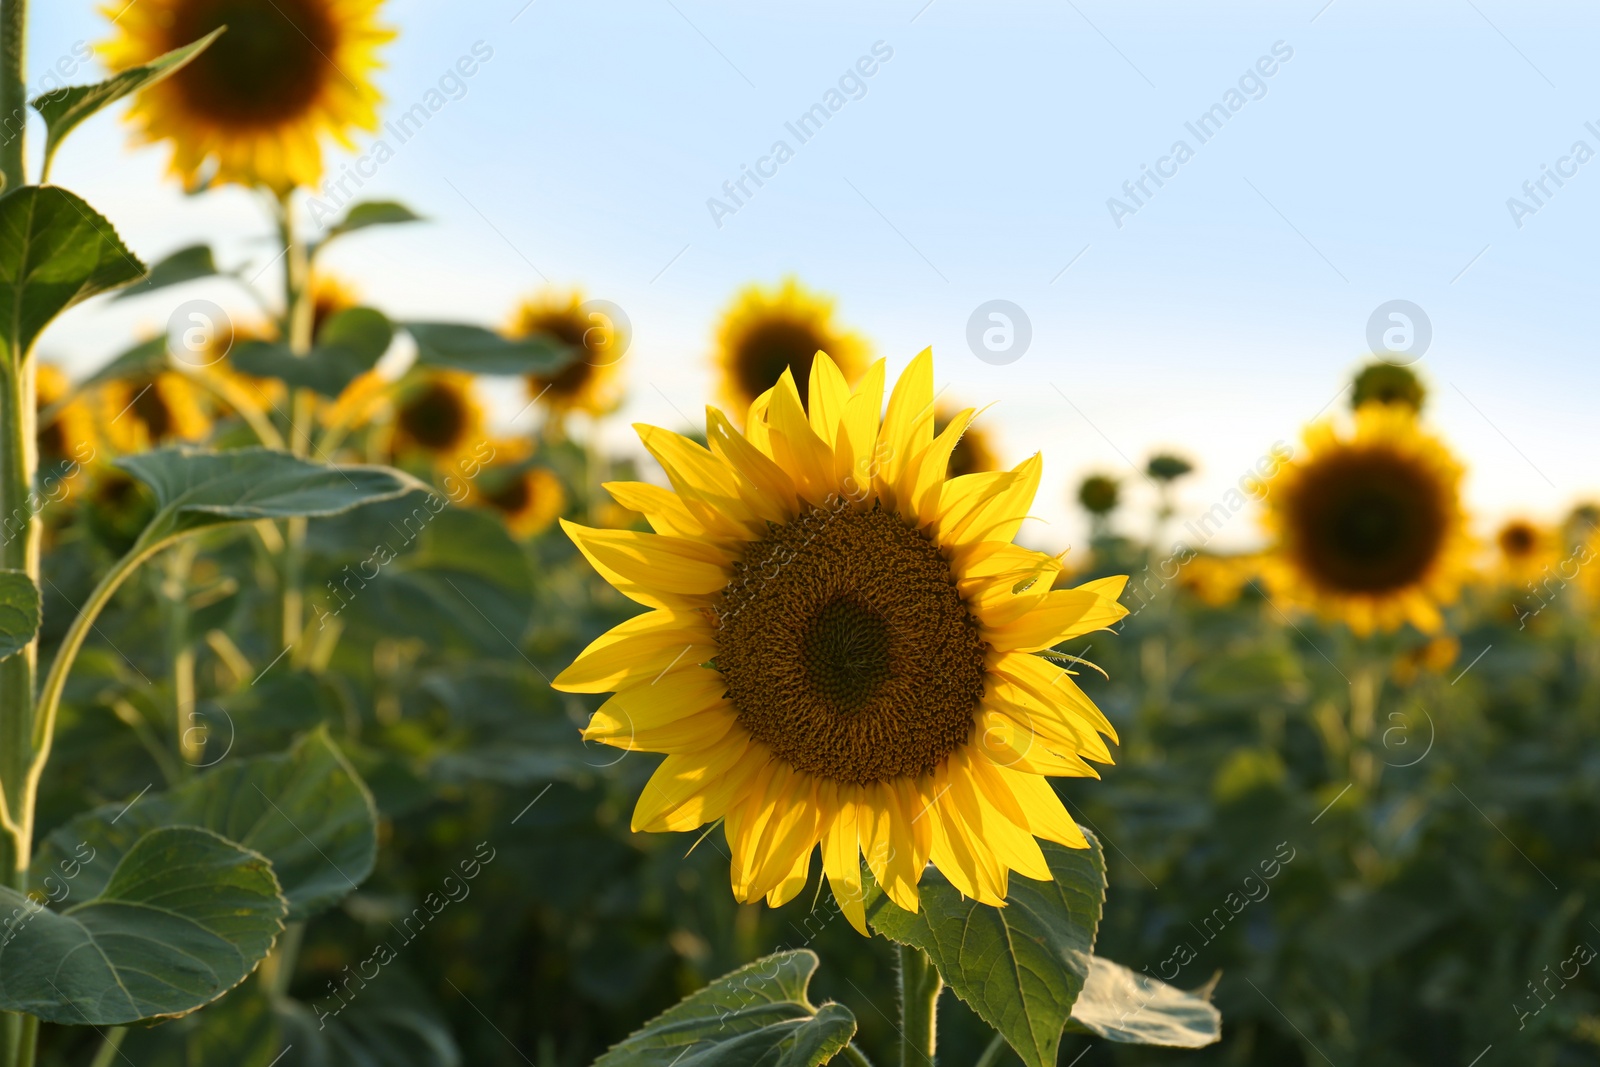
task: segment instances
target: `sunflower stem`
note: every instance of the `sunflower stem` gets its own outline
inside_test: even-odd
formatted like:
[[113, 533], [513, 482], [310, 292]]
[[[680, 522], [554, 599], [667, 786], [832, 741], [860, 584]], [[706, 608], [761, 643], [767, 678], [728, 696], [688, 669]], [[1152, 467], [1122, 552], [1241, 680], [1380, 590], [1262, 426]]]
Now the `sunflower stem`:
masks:
[[842, 1061], [849, 1064], [853, 1067], [874, 1067], [870, 1060], [854, 1043], [846, 1045], [839, 1055]]
[[1350, 779], [1365, 791], [1375, 784], [1375, 757], [1370, 744], [1375, 725], [1378, 688], [1381, 683], [1378, 670], [1370, 658], [1364, 657], [1354, 671], [1350, 683]]
[[[31, 499], [36, 456], [35, 369], [28, 351], [17, 349], [8, 337], [0, 356], [0, 568], [23, 571], [38, 585], [40, 524]], [[34, 751], [32, 739], [35, 710], [33, 695], [37, 653], [37, 638], [20, 651], [0, 662], [0, 832], [0, 876], [6, 886], [25, 892], [31, 843], [31, 813], [34, 792], [29, 767]], [[25, 67], [27, 0], [0, 0], [0, 172], [7, 192], [26, 185], [24, 149], [27, 112]], [[0, 1018], [0, 1062], [9, 1067], [33, 1063], [39, 1020], [30, 1016], [5, 1012]]]
[[936, 1047], [936, 1021], [937, 1002], [943, 987], [942, 979], [930, 958], [921, 950], [908, 945], [900, 945], [899, 952], [901, 1025], [901, 1067], [928, 1067], [933, 1064]]
[[89, 1067], [113, 1067], [120, 1052], [120, 1047], [127, 1034], [127, 1027], [112, 1027], [105, 1031], [102, 1039], [102, 1043]]
[[188, 635], [190, 615], [188, 603], [188, 582], [199, 543], [191, 538], [170, 549], [165, 560], [165, 573], [160, 587], [165, 615], [168, 663], [171, 678], [176, 748], [182, 764], [179, 773], [201, 764], [203, 733], [195, 729], [195, 654]]
[[[312, 347], [313, 320], [311, 304], [307, 298], [309, 287], [309, 258], [306, 246], [296, 233], [291, 190], [283, 190], [277, 200], [280, 236], [285, 248], [285, 287], [282, 332], [293, 355], [307, 357]], [[282, 563], [282, 638], [287, 649], [299, 644], [303, 631], [304, 617], [303, 578], [307, 519], [291, 518], [286, 521], [285, 539], [286, 545]], [[304, 458], [310, 450], [313, 418], [314, 396], [310, 390], [298, 389], [292, 396], [288, 440], [291, 454]]]
[[1008, 1046], [1002, 1035], [996, 1033], [988, 1045], [975, 1063], [973, 1067], [996, 1067]]

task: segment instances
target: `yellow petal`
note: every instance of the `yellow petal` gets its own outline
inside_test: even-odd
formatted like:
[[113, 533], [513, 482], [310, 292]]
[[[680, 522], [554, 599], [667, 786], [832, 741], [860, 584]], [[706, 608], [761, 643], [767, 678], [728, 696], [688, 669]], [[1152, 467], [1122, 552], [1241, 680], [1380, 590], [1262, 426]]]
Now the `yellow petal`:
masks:
[[1081, 690], [1066, 672], [1038, 656], [1021, 653], [990, 654], [988, 661], [990, 670], [1016, 685], [1046, 708], [1070, 710], [1116, 742], [1116, 731], [1097, 706]]
[[823, 855], [824, 869], [836, 902], [853, 927], [864, 936], [870, 936], [865, 919], [864, 896], [860, 867], [858, 811], [854, 788], [840, 785], [838, 789], [837, 812], [823, 839]]
[[851, 393], [848, 383], [833, 361], [826, 353], [818, 352], [813, 360], [809, 374], [807, 404], [810, 424], [820, 440], [830, 442], [835, 440], [838, 428]]
[[707, 435], [713, 449], [735, 472], [740, 495], [756, 515], [770, 522], [784, 524], [798, 514], [798, 504], [794, 482], [786, 472], [736, 430], [716, 408], [707, 408]]
[[690, 830], [724, 815], [730, 802], [741, 793], [746, 782], [757, 768], [743, 758], [749, 745], [749, 738], [742, 730], [732, 731], [714, 746], [694, 752], [669, 754], [649, 779], [637, 802], [632, 821], [632, 830], [654, 832]]
[[1087, 848], [1088, 844], [1081, 831], [1062, 803], [1046, 778], [996, 768], [1028, 817], [1028, 829], [1035, 836], [1074, 848]]
[[876, 474], [875, 465], [880, 459], [874, 455], [878, 437], [885, 375], [885, 361], [879, 360], [873, 363], [844, 406], [844, 412], [833, 440], [835, 444], [835, 473], [837, 481], [849, 498], [858, 502], [870, 495]]
[[1005, 651], [1032, 652], [1050, 648], [1063, 641], [1093, 631], [1108, 628], [1128, 614], [1127, 609], [1093, 591], [1080, 588], [1049, 591], [1033, 608], [1016, 620], [994, 626], [980, 613], [984, 637], [994, 649]]
[[937, 521], [941, 489], [947, 475], [950, 456], [975, 413], [975, 409], [967, 409], [957, 413], [946, 426], [945, 430], [936, 437], [922, 458], [911, 494], [910, 505], [917, 517], [919, 525], [930, 525]]
[[664, 676], [676, 667], [696, 667], [714, 656], [716, 647], [713, 633], [708, 622], [698, 613], [658, 609], [629, 619], [594, 640], [551, 684], [563, 692], [594, 693], [613, 691], [632, 683], [648, 683]]
[[800, 495], [814, 505], [825, 506], [831, 496], [837, 496], [833, 472], [832, 449], [813, 432], [801, 402], [790, 371], [786, 369], [772, 392], [767, 421], [773, 455], [778, 465], [790, 474]]
[[698, 598], [710, 597], [728, 584], [727, 556], [715, 545], [694, 539], [616, 530], [599, 530], [580, 526], [563, 519], [560, 525], [599, 573], [624, 596], [651, 607], [687, 607]]
[[635, 429], [645, 447], [660, 464], [683, 503], [708, 531], [717, 532], [732, 530], [742, 533], [747, 539], [754, 539], [764, 532], [765, 526], [739, 498], [737, 480], [732, 470], [719, 458], [698, 443], [666, 430], [642, 424], [635, 424]]
[[910, 485], [901, 490], [902, 477], [912, 466], [913, 460], [924, 452], [933, 440], [934, 411], [933, 406], [933, 369], [931, 349], [924, 349], [908, 366], [895, 384], [879, 434], [880, 451], [885, 457], [879, 467], [877, 479], [879, 495], [896, 508], [904, 507], [899, 495], [909, 496]]
[[669, 489], [643, 482], [607, 482], [602, 485], [621, 507], [643, 514], [655, 532], [682, 537], [703, 537], [706, 533], [705, 527], [692, 515], [679, 497]]
[[997, 707], [981, 705], [975, 716], [976, 728], [972, 744], [977, 753], [996, 765], [1031, 774], [1074, 777], [1099, 777], [1098, 773], [1077, 755], [1078, 744], [1057, 746], [1069, 750], [1064, 753], [1054, 750], [1034, 727], [1031, 713], [1020, 720]]
[[941, 495], [936, 537], [941, 545], [956, 546], [988, 541], [1008, 542], [1014, 539], [1036, 495], [1042, 466], [1041, 457], [1036, 454], [1012, 470], [968, 475], [945, 482]]
[[[979, 786], [974, 763], [964, 748], [950, 757], [950, 803], [958, 809], [976, 847], [989, 855], [994, 863], [1032, 878], [1049, 881], [1051, 874], [1038, 844], [1025, 828], [1027, 821], [1010, 790], [995, 788], [993, 799]], [[1014, 822], [995, 800], [1002, 799], [1017, 817]], [[984, 765], [980, 757], [975, 766]]]

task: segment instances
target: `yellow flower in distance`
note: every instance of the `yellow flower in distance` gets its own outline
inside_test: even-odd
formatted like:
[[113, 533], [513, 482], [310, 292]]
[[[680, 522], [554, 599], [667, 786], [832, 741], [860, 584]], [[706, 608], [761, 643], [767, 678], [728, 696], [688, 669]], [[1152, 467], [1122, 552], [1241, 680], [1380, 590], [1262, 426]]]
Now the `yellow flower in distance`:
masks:
[[1443, 622], [1439, 607], [1454, 601], [1470, 561], [1472, 546], [1458, 496], [1462, 469], [1440, 441], [1420, 428], [1412, 411], [1400, 405], [1367, 404], [1356, 412], [1353, 432], [1342, 437], [1329, 422], [1315, 424], [1305, 431], [1306, 456], [1284, 462], [1268, 484], [1266, 522], [1277, 543], [1264, 561], [1264, 572], [1275, 592], [1294, 603], [1348, 624], [1356, 634], [1395, 630], [1408, 621], [1423, 632], [1435, 632]]
[[1237, 600], [1246, 584], [1253, 578], [1259, 569], [1259, 560], [1253, 556], [1232, 556], [1205, 554], [1197, 554], [1181, 565], [1177, 579], [1179, 586], [1192, 593], [1205, 604], [1212, 607], [1223, 607]]
[[1527, 519], [1517, 518], [1505, 522], [1495, 534], [1495, 544], [1498, 557], [1498, 573], [1503, 582], [1518, 586], [1539, 580], [1546, 570], [1559, 562], [1561, 555], [1561, 538], [1558, 531], [1542, 527]]
[[92, 407], [83, 397], [72, 397], [73, 390], [70, 380], [61, 368], [53, 364], [39, 362], [36, 374], [36, 411], [41, 412], [60, 404], [55, 416], [46, 424], [41, 418], [37, 430], [37, 444], [41, 467], [49, 466], [52, 470], [77, 465], [71, 468], [73, 476], [96, 457], [98, 439]]
[[400, 387], [394, 415], [394, 447], [397, 454], [422, 453], [442, 467], [475, 450], [485, 439], [485, 414], [474, 392], [474, 380], [470, 374], [454, 371], [433, 371], [421, 375], [414, 381]]
[[865, 369], [871, 349], [863, 337], [839, 328], [833, 321], [834, 300], [803, 288], [796, 279], [789, 278], [773, 291], [753, 284], [740, 292], [721, 320], [716, 339], [721, 398], [736, 415], [741, 413], [759, 396], [774, 387], [786, 369], [791, 373], [804, 408], [809, 402], [810, 367], [817, 352], [825, 352], [848, 383], [854, 383]]
[[472, 499], [478, 504], [498, 514], [512, 535], [519, 538], [532, 537], [548, 529], [566, 508], [566, 493], [559, 478], [548, 468], [523, 464], [503, 464], [483, 469], [472, 482]]
[[599, 637], [553, 683], [565, 692], [615, 692], [586, 727], [585, 738], [624, 748], [668, 753], [640, 796], [631, 824], [636, 831], [684, 831], [721, 818], [731, 850], [731, 882], [738, 900], [781, 905], [806, 885], [815, 846], [837, 901], [854, 926], [865, 933], [861, 856], [892, 901], [915, 910], [921, 874], [930, 858], [962, 893], [991, 905], [1004, 904], [1010, 871], [1041, 880], [1051, 876], [1036, 837], [1083, 848], [1085, 840], [1044, 776], [1097, 776], [1085, 758], [1109, 764], [1112, 726], [1066, 671], [1037, 653], [1122, 619], [1122, 576], [1052, 591], [1060, 560], [1012, 543], [1036, 493], [1042, 463], [1037, 455], [1011, 470], [947, 479], [946, 461], [974, 412], [960, 412], [942, 435], [934, 436], [932, 356], [925, 350], [900, 377], [883, 418], [884, 362], [874, 363], [853, 392], [831, 358], [819, 357], [811, 365], [809, 413], [789, 371], [751, 406], [743, 434], [716, 408], [707, 409], [708, 448], [657, 427], [637, 426], [644, 446], [663, 465], [672, 490], [634, 481], [606, 486], [621, 505], [646, 515], [654, 534], [563, 525], [596, 570], [622, 593], [651, 609]]
[[323, 172], [321, 138], [328, 136], [350, 149], [352, 129], [377, 130], [379, 94], [370, 77], [380, 65], [376, 53], [395, 33], [377, 23], [378, 0], [119, 0], [101, 10], [115, 21], [116, 35], [98, 48], [114, 71], [138, 66], [224, 26], [228, 29], [182, 69], [139, 94], [130, 114], [140, 142], [172, 141], [171, 170], [191, 188], [202, 183], [214, 166], [216, 181], [269, 187], [280, 192], [294, 186], [315, 186]]
[[102, 427], [107, 438], [120, 453], [134, 453], [171, 441], [199, 442], [210, 433], [213, 421], [202, 405], [202, 393], [182, 373], [161, 371], [153, 375], [111, 381], [99, 388]]
[[529, 394], [558, 416], [578, 410], [596, 416], [609, 413], [620, 401], [620, 362], [630, 340], [617, 325], [584, 309], [584, 298], [578, 290], [564, 293], [551, 290], [524, 302], [514, 313], [511, 334], [515, 339], [542, 333], [581, 351], [578, 358], [553, 375], [529, 375]]

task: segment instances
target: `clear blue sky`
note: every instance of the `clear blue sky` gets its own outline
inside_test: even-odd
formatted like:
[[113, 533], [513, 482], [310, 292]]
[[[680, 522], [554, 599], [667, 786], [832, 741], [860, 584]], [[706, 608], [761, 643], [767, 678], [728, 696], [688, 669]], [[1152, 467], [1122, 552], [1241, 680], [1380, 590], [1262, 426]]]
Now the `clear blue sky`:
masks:
[[[634, 321], [628, 408], [610, 431], [621, 448], [633, 418], [680, 427], [710, 396], [709, 338], [717, 313], [740, 284], [793, 274], [839, 297], [840, 314], [897, 367], [929, 344], [948, 395], [981, 406], [1011, 460], [1042, 449], [1047, 464], [1033, 541], [1060, 547], [1083, 537], [1064, 493], [1090, 469], [1124, 473], [1156, 446], [1180, 446], [1202, 462], [1183, 503], [1203, 511], [1267, 449], [1329, 403], [1364, 355], [1367, 317], [1383, 301], [1406, 298], [1426, 310], [1435, 336], [1419, 367], [1433, 387], [1432, 419], [1470, 463], [1469, 498], [1486, 520], [1515, 509], [1553, 518], [1580, 495], [1600, 495], [1594, 239], [1600, 219], [1600, 158], [1587, 162], [1518, 221], [1506, 202], [1583, 142], [1600, 152], [1595, 7], [1482, 0], [1257, 3], [959, 2], [748, 4], [677, 0], [579, 4], [554, 0], [407, 1], [385, 9], [401, 32], [380, 78], [392, 114], [411, 106], [480, 40], [494, 55], [360, 191], [408, 201], [431, 223], [350, 240], [334, 263], [392, 315], [497, 321], [543, 277], [616, 301]], [[275, 250], [249, 196], [236, 190], [185, 199], [163, 175], [164, 149], [128, 150], [124, 126], [101, 116], [62, 150], [54, 179], [86, 195], [147, 258], [211, 235], [224, 262], [267, 261]], [[170, 308], [155, 296], [133, 303], [82, 308], [45, 338], [44, 353], [84, 370], [111, 356], [136, 326], [159, 327]], [[1020, 304], [1034, 327], [1028, 353], [1005, 367], [979, 361], [964, 340], [969, 313], [993, 297]], [[37, 70], [104, 34], [104, 21], [86, 1], [35, 4], [31, 61]], [[894, 53], [804, 145], [784, 126], [824, 97], [875, 43]], [[706, 202], [783, 139], [795, 153], [719, 228]], [[1118, 227], [1106, 203], [1181, 139], [1194, 153]], [[1238, 109], [1205, 144], [1184, 127], [1241, 86]], [[1248, 544], [1255, 527], [1241, 516], [1223, 538]], [[1246, 78], [1280, 41], [1272, 74]]]

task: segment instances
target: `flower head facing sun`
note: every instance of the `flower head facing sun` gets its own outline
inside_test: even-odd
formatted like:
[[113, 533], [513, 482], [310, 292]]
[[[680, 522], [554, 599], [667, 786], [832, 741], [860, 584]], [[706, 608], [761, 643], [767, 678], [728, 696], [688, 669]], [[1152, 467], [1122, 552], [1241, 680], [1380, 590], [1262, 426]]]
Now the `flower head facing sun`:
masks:
[[849, 384], [855, 382], [865, 369], [871, 348], [864, 339], [837, 326], [833, 321], [834, 300], [805, 289], [793, 277], [773, 291], [754, 284], [741, 291], [723, 317], [717, 335], [717, 362], [721, 381], [720, 395], [735, 413], [742, 413], [755, 399], [773, 388], [786, 371], [790, 373], [804, 409], [809, 401], [810, 367], [818, 351], [825, 352]]
[[517, 338], [543, 334], [579, 352], [576, 358], [561, 370], [549, 375], [529, 375], [528, 383], [530, 394], [558, 417], [577, 410], [596, 416], [610, 413], [620, 400], [620, 362], [630, 340], [620, 325], [586, 307], [581, 292], [561, 293], [553, 290], [524, 302], [515, 313], [510, 335]]
[[1368, 404], [1357, 411], [1354, 433], [1341, 438], [1328, 422], [1315, 425], [1306, 431], [1307, 456], [1284, 464], [1269, 483], [1267, 523], [1278, 541], [1264, 572], [1280, 595], [1327, 616], [1342, 619], [1358, 634], [1395, 629], [1407, 621], [1426, 633], [1436, 631], [1442, 623], [1439, 607], [1455, 600], [1473, 549], [1459, 501], [1461, 468], [1440, 441], [1420, 429], [1411, 410], [1399, 405]]
[[377, 130], [379, 93], [371, 81], [379, 47], [395, 36], [375, 21], [381, 0], [143, 0], [104, 9], [115, 21], [118, 35], [98, 46], [110, 66], [119, 70], [141, 65], [226, 25], [227, 30], [183, 68], [140, 93], [130, 115], [142, 142], [172, 141], [172, 170], [191, 188], [201, 183], [212, 165], [217, 181], [269, 187], [277, 191], [316, 184], [322, 173], [321, 138], [330, 136], [348, 148], [352, 129]]
[[931, 356], [924, 352], [901, 377], [880, 422], [885, 365], [874, 363], [853, 393], [831, 358], [811, 364], [808, 412], [790, 372], [751, 406], [743, 434], [718, 409], [708, 409], [708, 448], [655, 427], [637, 427], [645, 446], [665, 468], [672, 490], [636, 482], [607, 485], [620, 505], [645, 514], [654, 534], [562, 525], [598, 572], [627, 596], [652, 609], [595, 640], [555, 681], [569, 692], [615, 692], [584, 730], [590, 741], [669, 754], [643, 791], [632, 821], [635, 831], [687, 830], [721, 818], [732, 852], [732, 887], [739, 900], [782, 905], [806, 885], [815, 846], [839, 904], [856, 929], [865, 931], [860, 855], [892, 901], [915, 910], [921, 873], [930, 858], [962, 893], [989, 904], [1004, 903], [1009, 873], [1050, 878], [1036, 837], [1082, 848], [1085, 840], [1043, 776], [1094, 776], [1085, 758], [1110, 763], [1111, 725], [1065, 670], [1035, 653], [1116, 622], [1127, 612], [1116, 602], [1126, 578], [1103, 579], [1074, 589], [1052, 589], [1062, 561], [1012, 543], [1037, 489], [1041, 466], [1037, 456], [1010, 470], [947, 478], [949, 456], [974, 413], [963, 410], [935, 436]]
[[480, 472], [471, 483], [473, 501], [500, 516], [509, 532], [518, 539], [532, 537], [549, 528], [566, 508], [566, 492], [558, 476], [548, 468], [521, 463], [506, 463], [489, 467]]
[[447, 465], [476, 447], [484, 438], [484, 413], [474, 393], [472, 376], [462, 372], [435, 370], [400, 388], [394, 414], [395, 449], [397, 453], [419, 453], [442, 465]]
[[1559, 562], [1561, 555], [1561, 536], [1559, 531], [1542, 527], [1527, 519], [1517, 518], [1505, 522], [1495, 534], [1495, 544], [1498, 557], [1498, 572], [1502, 581], [1511, 585], [1520, 585], [1540, 578], [1547, 568]]

